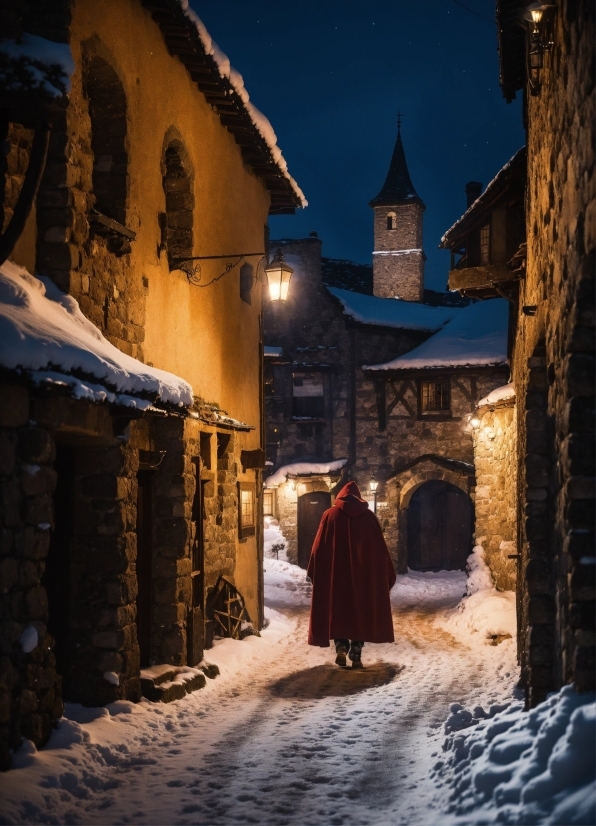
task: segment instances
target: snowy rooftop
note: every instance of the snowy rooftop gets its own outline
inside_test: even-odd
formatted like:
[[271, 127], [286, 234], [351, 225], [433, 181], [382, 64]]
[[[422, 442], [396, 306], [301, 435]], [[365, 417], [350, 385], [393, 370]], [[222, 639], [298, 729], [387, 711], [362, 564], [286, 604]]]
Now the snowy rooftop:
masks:
[[0, 40], [0, 83], [3, 94], [28, 92], [42, 95], [47, 98], [60, 98], [71, 89], [69, 78], [75, 69], [69, 45], [61, 43], [57, 43], [25, 32], [18, 43], [13, 40]]
[[146, 409], [156, 402], [181, 408], [189, 407], [193, 401], [192, 388], [185, 380], [171, 373], [149, 366], [117, 350], [83, 314], [75, 300], [58, 289], [50, 279], [31, 275], [27, 270], [11, 262], [5, 262], [0, 268], [0, 367], [24, 373], [36, 384], [60, 388], [77, 398]]
[[288, 181], [295, 196], [302, 207], [306, 207], [308, 203], [301, 189], [288, 171], [287, 164], [277, 143], [277, 137], [270, 122], [262, 112], [252, 103], [245, 87], [242, 75], [232, 66], [228, 57], [217, 45], [210, 35], [202, 21], [190, 6], [188, 0], [177, 0], [180, 7], [191, 24], [195, 27], [206, 54], [212, 57], [216, 64], [221, 77], [229, 82], [257, 131], [266, 143], [274, 163], [284, 178]]
[[521, 176], [525, 181], [526, 159], [526, 147], [522, 146], [515, 154], [499, 171], [489, 183], [483, 193], [470, 205], [466, 211], [445, 233], [441, 239], [440, 248], [447, 248], [452, 242], [451, 234], [459, 238], [458, 233], [460, 229], [477, 210], [500, 196], [502, 190], [506, 188], [511, 178]]
[[516, 393], [514, 385], [510, 383], [495, 389], [477, 403], [477, 407], [481, 407], [488, 406], [515, 399]]
[[275, 487], [286, 481], [289, 476], [302, 476], [323, 475], [339, 471], [347, 464], [347, 459], [341, 459], [330, 462], [307, 462], [309, 461], [291, 463], [281, 467], [273, 474], [266, 479], [264, 483], [266, 487]]
[[507, 365], [508, 302], [503, 299], [492, 299], [479, 302], [458, 310], [456, 316], [438, 332], [413, 350], [386, 363], [364, 366], [370, 370], [392, 370]]
[[264, 357], [268, 358], [279, 357], [282, 355], [282, 346], [272, 346], [264, 345]]
[[382, 298], [337, 288], [327, 287], [328, 292], [341, 302], [345, 315], [349, 316], [359, 323], [411, 330], [434, 332], [441, 329], [445, 324], [458, 316], [464, 310], [456, 307], [432, 307], [420, 303], [391, 298]]

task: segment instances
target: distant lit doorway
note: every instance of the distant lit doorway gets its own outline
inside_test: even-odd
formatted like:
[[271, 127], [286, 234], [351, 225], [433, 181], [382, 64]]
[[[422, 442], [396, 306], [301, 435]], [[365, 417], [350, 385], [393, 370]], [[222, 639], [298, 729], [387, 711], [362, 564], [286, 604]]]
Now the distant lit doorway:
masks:
[[419, 487], [413, 494], [409, 504], [407, 516], [408, 557], [408, 567], [414, 570], [425, 571], [450, 570], [465, 570], [466, 560], [472, 549], [473, 505], [469, 496], [457, 487], [444, 481], [428, 481]]
[[313, 543], [319, 526], [322, 514], [331, 507], [331, 494], [327, 491], [317, 491], [298, 497], [298, 565], [303, 568], [307, 568]]

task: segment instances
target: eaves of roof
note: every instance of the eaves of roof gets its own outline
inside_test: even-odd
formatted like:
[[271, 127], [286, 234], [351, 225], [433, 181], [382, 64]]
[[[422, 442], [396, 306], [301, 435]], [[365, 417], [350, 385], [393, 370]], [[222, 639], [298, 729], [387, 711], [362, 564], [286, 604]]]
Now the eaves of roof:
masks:
[[450, 227], [442, 238], [439, 248], [451, 248], [465, 238], [466, 234], [486, 221], [486, 215], [512, 197], [519, 197], [523, 196], [527, 175], [527, 151], [524, 145], [497, 174], [487, 186], [484, 192], [474, 201], [461, 218]]
[[496, 14], [498, 30], [499, 82], [504, 96], [509, 103], [516, 97], [516, 92], [524, 88], [526, 80], [526, 37], [527, 25], [524, 19], [524, 14], [528, 5], [527, 0], [497, 0], [496, 9]]
[[270, 214], [291, 214], [302, 205], [299, 196], [294, 190], [289, 180], [275, 161], [267, 144], [253, 122], [242, 100], [227, 78], [221, 76], [216, 62], [212, 55], [207, 54], [195, 26], [185, 14], [178, 0], [141, 0], [143, 6], [148, 10], [159, 27], [169, 52], [183, 63], [192, 79], [219, 117], [221, 122], [230, 132], [239, 146], [244, 160], [264, 183], [271, 196]]

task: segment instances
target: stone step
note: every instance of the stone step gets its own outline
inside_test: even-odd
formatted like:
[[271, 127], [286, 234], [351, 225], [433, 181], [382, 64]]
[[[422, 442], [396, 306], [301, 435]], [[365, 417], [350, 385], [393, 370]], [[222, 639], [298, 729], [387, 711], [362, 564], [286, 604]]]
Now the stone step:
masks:
[[204, 687], [206, 683], [206, 677], [213, 679], [220, 673], [217, 665], [203, 662], [196, 667], [180, 666], [174, 666], [166, 664], [153, 666], [141, 670], [141, 688], [143, 696], [153, 702], [171, 702], [178, 699], [182, 699], [187, 693], [191, 693]]

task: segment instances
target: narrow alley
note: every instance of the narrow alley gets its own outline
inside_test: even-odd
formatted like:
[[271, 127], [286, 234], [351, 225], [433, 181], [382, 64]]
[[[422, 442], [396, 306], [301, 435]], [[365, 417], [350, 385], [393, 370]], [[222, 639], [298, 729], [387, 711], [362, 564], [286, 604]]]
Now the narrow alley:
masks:
[[169, 705], [119, 702], [97, 710], [67, 704], [66, 717], [46, 749], [18, 758], [29, 767], [0, 777], [5, 823], [66, 823], [321, 824], [435, 824], [440, 796], [428, 770], [439, 758], [450, 704], [456, 701], [465, 706], [489, 706], [509, 698], [517, 676], [513, 639], [497, 647], [483, 646], [483, 657], [440, 628], [440, 622], [459, 601], [466, 585], [462, 571], [401, 576], [393, 593], [396, 644], [364, 647], [364, 670], [340, 669], [333, 664], [332, 649], [309, 648], [306, 643], [310, 590], [299, 568], [270, 558], [266, 562], [266, 598], [269, 623], [261, 638], [251, 637], [241, 642], [221, 639], [209, 653], [208, 660], [218, 664], [222, 674], [203, 689]]

